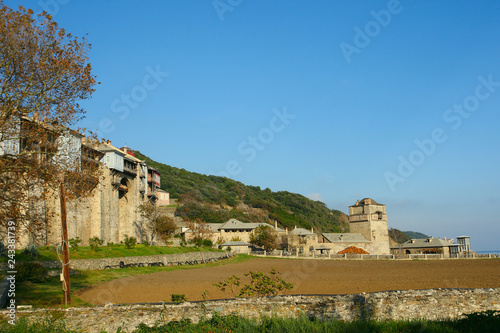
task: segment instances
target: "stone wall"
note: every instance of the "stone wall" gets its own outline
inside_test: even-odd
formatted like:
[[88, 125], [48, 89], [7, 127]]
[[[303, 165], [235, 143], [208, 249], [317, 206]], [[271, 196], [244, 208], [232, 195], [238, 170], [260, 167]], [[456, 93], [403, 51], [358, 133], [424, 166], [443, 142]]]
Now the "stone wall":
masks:
[[[161, 320], [165, 322], [187, 318], [196, 323], [202, 316], [211, 317], [215, 312], [225, 316], [235, 312], [243, 316], [258, 318], [262, 315], [285, 317], [297, 317], [303, 315], [321, 320], [330, 320], [334, 319], [347, 321], [376, 319], [381, 320], [406, 320], [422, 318], [431, 320], [458, 318], [465, 314], [489, 310], [500, 310], [500, 288], [494, 289], [441, 289], [393, 291], [345, 295], [285, 296], [209, 301], [204, 302], [203, 307], [200, 302], [187, 302], [179, 304], [121, 305], [107, 305], [103, 307], [72, 308], [60, 310], [69, 329], [85, 329], [89, 332], [99, 332], [103, 329], [114, 333], [120, 326], [127, 331], [131, 331], [141, 322], [150, 325]], [[18, 310], [17, 317], [24, 316], [31, 320], [36, 320], [48, 315], [54, 315], [54, 309], [46, 310], [39, 309], [35, 310]], [[6, 317], [7, 311], [0, 312], [0, 317]]]
[[[161, 262], [164, 266], [175, 265], [182, 265], [192, 263], [200, 263], [219, 260], [234, 256], [234, 254], [226, 252], [191, 252], [187, 253], [169, 254], [160, 255], [124, 257], [93, 259], [80, 259], [70, 260], [70, 268], [77, 270], [101, 270], [109, 268], [119, 268], [122, 261], [124, 265], [133, 264], [144, 264], [144, 266], [148, 266], [148, 264], [159, 263]], [[55, 268], [60, 268], [62, 264], [58, 261], [35, 261], [50, 269]], [[5, 269], [7, 264], [2, 262], [1, 269]]]

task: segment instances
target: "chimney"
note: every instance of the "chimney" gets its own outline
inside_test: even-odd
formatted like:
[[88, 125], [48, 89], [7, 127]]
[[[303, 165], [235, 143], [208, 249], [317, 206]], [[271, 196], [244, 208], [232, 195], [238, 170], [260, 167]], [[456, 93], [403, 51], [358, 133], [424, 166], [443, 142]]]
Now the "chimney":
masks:
[[276, 231], [278, 227], [277, 224], [277, 220], [275, 220], [275, 226], [274, 227]]
[[314, 233], [313, 227], [311, 227], [311, 233]]
[[285, 232], [286, 235], [288, 235], [288, 227], [286, 227]]
[[297, 226], [295, 225], [294, 229], [297, 229]]
[[37, 123], [39, 120], [39, 115], [40, 117], [39, 112], [34, 112], [33, 117], [33, 118]]

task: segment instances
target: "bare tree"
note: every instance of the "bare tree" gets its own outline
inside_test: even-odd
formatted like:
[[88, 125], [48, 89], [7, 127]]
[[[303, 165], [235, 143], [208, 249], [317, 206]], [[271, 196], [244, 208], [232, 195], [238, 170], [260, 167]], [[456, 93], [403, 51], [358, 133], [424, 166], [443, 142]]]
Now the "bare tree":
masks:
[[204, 240], [211, 240], [213, 233], [209, 226], [206, 222], [201, 220], [198, 218], [193, 221], [189, 221], [188, 224], [187, 224], [192, 233], [191, 236], [191, 240], [198, 244], [202, 244]]
[[142, 217], [144, 221], [142, 231], [143, 234], [146, 233], [146, 243], [153, 244], [155, 240], [158, 235], [165, 243], [169, 238], [169, 237], [175, 233], [177, 227], [175, 223], [173, 218], [167, 216], [161, 213], [157, 204], [153, 201], [148, 200], [139, 206], [138, 210]]

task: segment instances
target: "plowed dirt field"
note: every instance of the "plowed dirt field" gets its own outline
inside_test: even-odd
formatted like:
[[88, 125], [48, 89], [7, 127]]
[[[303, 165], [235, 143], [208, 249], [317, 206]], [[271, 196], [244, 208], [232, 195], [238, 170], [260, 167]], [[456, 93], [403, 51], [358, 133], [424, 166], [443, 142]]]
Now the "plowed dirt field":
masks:
[[247, 281], [243, 274], [249, 271], [269, 272], [275, 267], [285, 280], [292, 283], [294, 288], [286, 294], [345, 294], [391, 290], [425, 289], [432, 288], [500, 288], [500, 260], [496, 259], [472, 260], [389, 261], [330, 260], [311, 260], [255, 258], [245, 262], [212, 267], [205, 267], [193, 269], [161, 272], [145, 275], [123, 278], [99, 284], [78, 293], [77, 296], [91, 304], [156, 302], [163, 301], [171, 302], [171, 294], [184, 294], [189, 301], [201, 300], [203, 291], [208, 289], [208, 299], [232, 298], [231, 293], [222, 292], [212, 285], [232, 275], [242, 276], [242, 284]]

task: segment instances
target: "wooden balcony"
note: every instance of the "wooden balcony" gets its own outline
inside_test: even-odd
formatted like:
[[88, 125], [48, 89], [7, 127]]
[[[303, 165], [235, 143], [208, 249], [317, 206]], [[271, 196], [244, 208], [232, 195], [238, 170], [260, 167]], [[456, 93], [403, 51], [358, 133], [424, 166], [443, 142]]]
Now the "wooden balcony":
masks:
[[136, 169], [132, 169], [128, 167], [125, 166], [123, 167], [124, 173], [132, 174], [130, 175], [137, 176], [137, 171]]

